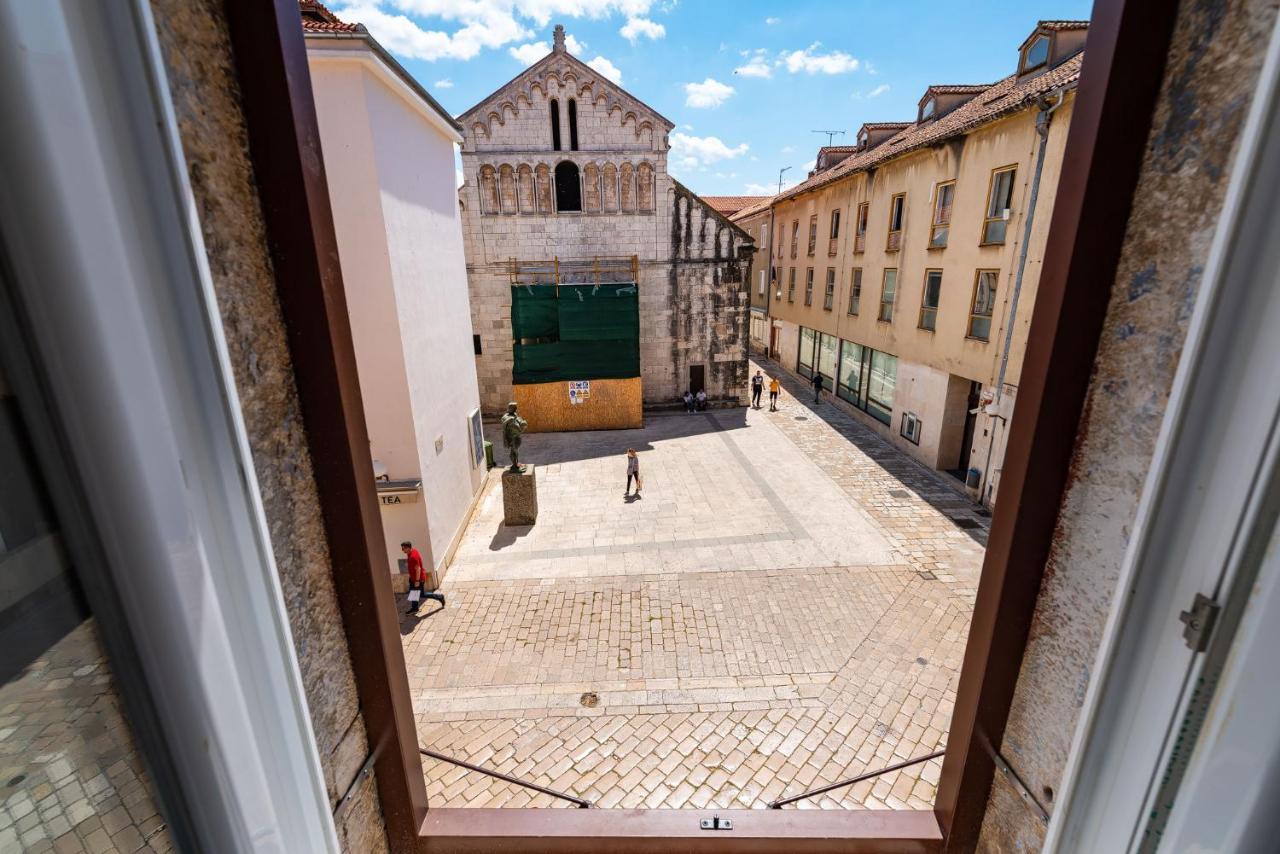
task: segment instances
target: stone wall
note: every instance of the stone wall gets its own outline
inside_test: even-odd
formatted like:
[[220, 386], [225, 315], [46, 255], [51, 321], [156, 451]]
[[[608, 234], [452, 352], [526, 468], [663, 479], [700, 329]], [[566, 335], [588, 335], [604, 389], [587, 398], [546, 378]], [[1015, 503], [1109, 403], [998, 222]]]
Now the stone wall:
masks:
[[[715, 398], [745, 401], [747, 372], [749, 236], [672, 179], [667, 171], [666, 120], [568, 55], [553, 53], [461, 117], [464, 125], [462, 207], [473, 328], [482, 341], [477, 370], [483, 412], [494, 415], [512, 399], [511, 261], [589, 261], [594, 258], [638, 257], [641, 372], [646, 403], [671, 402], [689, 383], [689, 365], [704, 364], [708, 394]], [[576, 162], [583, 178], [583, 212], [555, 212], [552, 171], [562, 161]], [[579, 150], [571, 152], [566, 105], [571, 96], [577, 104]], [[550, 103], [554, 98], [560, 107], [562, 151], [552, 148]]]
[[[1182, 0], [1164, 79], [1082, 419], [1052, 551], [1046, 570], [1001, 752], [1050, 812], [1059, 786], [1123, 559], [1227, 186], [1230, 170], [1276, 16], [1275, 0]], [[982, 851], [1036, 851], [1042, 847], [1045, 829], [1000, 774], [996, 774], [979, 843]]]
[[[335, 805], [354, 780], [369, 750], [333, 580], [324, 526], [267, 244], [222, 4], [216, 0], [153, 0], [152, 8], [233, 371], [321, 761], [330, 803]], [[370, 773], [345, 811], [337, 832], [346, 851], [369, 852], [388, 850], [374, 776]]]

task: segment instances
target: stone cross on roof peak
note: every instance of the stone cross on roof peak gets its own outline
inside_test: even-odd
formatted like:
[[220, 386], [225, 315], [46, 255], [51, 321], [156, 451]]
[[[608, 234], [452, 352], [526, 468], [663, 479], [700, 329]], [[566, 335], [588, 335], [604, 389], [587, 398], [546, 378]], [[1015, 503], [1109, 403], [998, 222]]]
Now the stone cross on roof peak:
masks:
[[555, 53], [566, 53], [565, 32], [563, 25], [557, 24], [554, 29], [553, 37], [554, 41], [554, 47], [553, 49]]

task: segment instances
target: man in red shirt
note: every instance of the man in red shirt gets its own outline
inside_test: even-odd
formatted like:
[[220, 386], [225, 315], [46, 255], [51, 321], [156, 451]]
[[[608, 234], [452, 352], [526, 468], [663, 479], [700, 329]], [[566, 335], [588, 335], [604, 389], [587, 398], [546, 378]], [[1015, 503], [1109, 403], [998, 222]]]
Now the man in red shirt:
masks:
[[426, 576], [422, 558], [418, 550], [412, 546], [411, 541], [403, 541], [401, 545], [402, 552], [407, 556], [407, 565], [410, 578], [410, 590], [416, 589], [421, 591], [421, 600], [410, 603], [409, 614], [415, 614], [420, 607], [422, 599], [432, 599], [439, 602], [443, 607], [445, 603], [445, 598], [443, 594], [436, 592], [428, 592], [423, 589]]

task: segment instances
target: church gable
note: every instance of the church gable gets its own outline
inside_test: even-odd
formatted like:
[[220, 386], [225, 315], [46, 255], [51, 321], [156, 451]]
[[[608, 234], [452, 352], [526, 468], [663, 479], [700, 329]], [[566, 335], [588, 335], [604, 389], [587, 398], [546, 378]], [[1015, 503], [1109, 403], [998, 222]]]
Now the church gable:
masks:
[[464, 150], [479, 151], [490, 149], [542, 151], [660, 151], [665, 149], [666, 135], [675, 125], [563, 49], [563, 27], [556, 27], [556, 48], [540, 61], [459, 117], [465, 136]]

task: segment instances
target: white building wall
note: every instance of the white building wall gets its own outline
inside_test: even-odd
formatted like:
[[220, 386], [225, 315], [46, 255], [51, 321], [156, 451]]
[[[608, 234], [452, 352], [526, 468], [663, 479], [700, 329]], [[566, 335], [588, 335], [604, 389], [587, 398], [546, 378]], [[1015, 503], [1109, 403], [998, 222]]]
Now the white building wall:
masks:
[[[483, 479], [483, 467], [474, 466], [468, 415], [479, 406], [461, 226], [457, 203], [452, 140], [390, 72], [354, 59], [310, 57], [318, 115], [373, 455], [387, 463], [392, 479], [422, 479], [422, 501], [383, 512], [389, 565], [398, 567], [400, 539], [412, 539], [432, 566], [442, 567]], [[421, 534], [407, 535], [415, 526], [410, 517], [422, 519]]]

